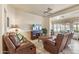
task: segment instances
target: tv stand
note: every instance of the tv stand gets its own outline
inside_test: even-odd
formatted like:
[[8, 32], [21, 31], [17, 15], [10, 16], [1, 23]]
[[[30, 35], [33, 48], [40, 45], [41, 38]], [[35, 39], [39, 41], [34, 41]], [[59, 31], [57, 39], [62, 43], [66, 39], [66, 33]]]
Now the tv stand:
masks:
[[36, 33], [34, 34], [32, 30], [31, 35], [31, 39], [33, 40], [39, 38], [40, 34], [41, 33]]

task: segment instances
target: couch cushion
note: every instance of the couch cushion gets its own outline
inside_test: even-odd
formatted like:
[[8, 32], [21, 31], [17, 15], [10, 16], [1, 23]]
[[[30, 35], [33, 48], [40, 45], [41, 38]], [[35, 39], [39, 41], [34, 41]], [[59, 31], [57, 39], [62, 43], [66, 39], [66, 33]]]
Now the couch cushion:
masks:
[[20, 41], [16, 35], [9, 35], [10, 40], [11, 40], [16, 47], [18, 47], [20, 45]]
[[17, 34], [16, 35], [20, 42], [23, 42], [24, 40], [24, 36], [19, 33]]

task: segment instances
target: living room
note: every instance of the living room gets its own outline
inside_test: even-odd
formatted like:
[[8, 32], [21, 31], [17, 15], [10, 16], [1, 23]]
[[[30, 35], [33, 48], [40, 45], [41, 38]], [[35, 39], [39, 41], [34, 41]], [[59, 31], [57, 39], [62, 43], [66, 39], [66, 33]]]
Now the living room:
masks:
[[[2, 10], [2, 16], [2, 20], [1, 19], [0, 21], [2, 21], [1, 29], [2, 33], [1, 31], [1, 36], [6, 33], [9, 32], [18, 32], [24, 36], [27, 40], [33, 43], [35, 50], [34, 54], [35, 53], [40, 54], [50, 54], [51, 52], [51, 51], [46, 51], [43, 47], [42, 41], [45, 39], [50, 38], [48, 39], [53, 38], [54, 38], [55, 35], [55, 39], [59, 33], [69, 32], [69, 33], [74, 31], [75, 34], [75, 32], [77, 33], [76, 38], [74, 37], [76, 40], [77, 42], [78, 40], [77, 36], [78, 34], [78, 30], [79, 32], [78, 28], [79, 24], [78, 26], [78, 20], [79, 16], [78, 18], [79, 12], [78, 14], [79, 5], [73, 4], [43, 4], [45, 5], [41, 4], [32, 4], [34, 5], [30, 4], [2, 4], [1, 7], [2, 9], [0, 9], [1, 10]], [[69, 50], [65, 52], [56, 52], [52, 52], [53, 53], [68, 54], [66, 53], [67, 52], [72, 53], [79, 53], [78, 51], [79, 49], [75, 52], [69, 52], [70, 50]], [[7, 48], [10, 50], [6, 51], [3, 52], [3, 45], [1, 45], [0, 48], [2, 49], [1, 52], [4, 53], [10, 52], [12, 53], [10, 49], [10, 47], [9, 49], [7, 45]], [[41, 31], [42, 29], [43, 33], [41, 33], [40, 29]], [[0, 42], [2, 43], [2, 39]], [[50, 49], [46, 48], [47, 49], [49, 50]], [[76, 29], [75, 27], [76, 24]], [[44, 36], [43, 38], [41, 37]], [[72, 24], [73, 22], [73, 26]], [[74, 29], [73, 27], [74, 25]], [[65, 41], [64, 43], [66, 43]], [[19, 53], [21, 53], [20, 51]], [[34, 32], [35, 31], [37, 32]], [[38, 34], [35, 34], [36, 33]], [[64, 50], [64, 47], [63, 48]]]

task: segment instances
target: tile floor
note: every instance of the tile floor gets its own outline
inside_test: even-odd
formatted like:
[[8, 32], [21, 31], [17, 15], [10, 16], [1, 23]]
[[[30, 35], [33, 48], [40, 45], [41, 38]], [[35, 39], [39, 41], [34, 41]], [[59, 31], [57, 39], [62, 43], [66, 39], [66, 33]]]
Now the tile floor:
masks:
[[67, 47], [64, 49], [62, 53], [65, 54], [79, 54], [79, 40], [73, 40], [72, 38], [71, 44]]

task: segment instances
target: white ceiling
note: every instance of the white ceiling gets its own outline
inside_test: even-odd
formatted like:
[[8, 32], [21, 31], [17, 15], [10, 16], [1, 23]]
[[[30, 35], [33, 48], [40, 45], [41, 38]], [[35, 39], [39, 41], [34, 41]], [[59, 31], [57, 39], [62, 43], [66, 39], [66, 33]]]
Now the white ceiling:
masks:
[[53, 17], [50, 18], [57, 19], [62, 19], [75, 17], [79, 17], [79, 10], [77, 10], [75, 11], [63, 14]]
[[43, 12], [48, 8], [54, 9], [50, 12], [53, 13], [58, 12], [59, 11], [70, 7], [74, 5], [75, 4], [11, 4], [10, 6], [14, 7], [15, 9], [20, 10], [34, 14], [42, 16], [46, 16], [45, 15]]

